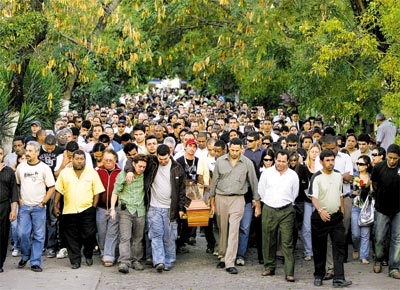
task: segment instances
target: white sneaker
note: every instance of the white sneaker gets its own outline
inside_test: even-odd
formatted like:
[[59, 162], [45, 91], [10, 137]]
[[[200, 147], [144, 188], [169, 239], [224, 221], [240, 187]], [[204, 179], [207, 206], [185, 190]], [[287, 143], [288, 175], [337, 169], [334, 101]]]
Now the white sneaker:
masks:
[[15, 257], [16, 257], [20, 256], [21, 252], [20, 250], [14, 249], [12, 252], [12, 256]]
[[68, 253], [66, 248], [62, 248], [57, 254], [56, 258], [59, 259], [63, 259], [68, 257]]
[[239, 257], [236, 261], [236, 265], [240, 266], [244, 266], [245, 264], [245, 263], [244, 259], [240, 258]]

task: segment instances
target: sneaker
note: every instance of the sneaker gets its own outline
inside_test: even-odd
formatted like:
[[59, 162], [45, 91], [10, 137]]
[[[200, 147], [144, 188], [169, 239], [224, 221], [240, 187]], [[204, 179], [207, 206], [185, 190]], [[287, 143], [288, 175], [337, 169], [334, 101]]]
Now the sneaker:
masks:
[[120, 265], [119, 263], [118, 270], [121, 274], [122, 273], [126, 274], [129, 273], [129, 268], [127, 264], [121, 263]]
[[56, 258], [59, 259], [63, 259], [68, 257], [68, 252], [66, 248], [63, 248], [57, 253]]
[[56, 257], [56, 253], [54, 249], [48, 249], [46, 254], [47, 258], [52, 258]]
[[21, 251], [17, 249], [14, 249], [12, 252], [12, 256], [15, 257], [17, 257], [21, 255]]
[[244, 266], [245, 264], [245, 263], [244, 259], [240, 258], [239, 258], [237, 259], [236, 260], [236, 265], [240, 266]]
[[156, 268], [157, 272], [162, 273], [165, 267], [166, 266], [162, 263], [158, 264], [157, 263]]
[[144, 270], [144, 266], [138, 261], [134, 261], [133, 263], [132, 261], [132, 268], [136, 270], [140, 270], [138, 271]]

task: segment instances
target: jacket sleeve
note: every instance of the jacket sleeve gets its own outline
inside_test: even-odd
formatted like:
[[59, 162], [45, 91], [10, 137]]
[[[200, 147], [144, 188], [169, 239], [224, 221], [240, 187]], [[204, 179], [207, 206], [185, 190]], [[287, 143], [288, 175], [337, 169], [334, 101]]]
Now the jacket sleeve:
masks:
[[179, 171], [178, 169], [179, 175], [179, 183], [178, 188], [179, 206], [179, 211], [184, 211], [185, 207], [186, 198], [185, 183], [185, 173], [181, 166], [179, 166]]

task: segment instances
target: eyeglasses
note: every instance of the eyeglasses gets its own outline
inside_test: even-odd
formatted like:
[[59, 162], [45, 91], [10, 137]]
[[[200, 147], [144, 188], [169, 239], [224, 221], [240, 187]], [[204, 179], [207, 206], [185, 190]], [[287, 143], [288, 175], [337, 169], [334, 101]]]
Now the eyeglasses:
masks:
[[297, 144], [287, 144], [288, 147], [297, 147]]
[[375, 157], [380, 156], [378, 153], [372, 153], [371, 156]]
[[299, 160], [295, 159], [291, 159], [288, 161], [293, 162], [297, 162]]
[[247, 142], [254, 142], [256, 140], [247, 139]]
[[263, 160], [267, 162], [270, 162], [274, 160], [271, 158], [264, 158]]
[[357, 162], [356, 165], [359, 166], [365, 166], [368, 164], [364, 163], [361, 163]]

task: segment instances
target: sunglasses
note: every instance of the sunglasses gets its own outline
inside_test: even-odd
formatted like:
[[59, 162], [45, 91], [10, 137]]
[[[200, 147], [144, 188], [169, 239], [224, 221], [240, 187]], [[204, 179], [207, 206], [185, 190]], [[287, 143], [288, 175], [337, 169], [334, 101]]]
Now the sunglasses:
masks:
[[356, 165], [359, 166], [365, 166], [368, 164], [364, 163], [361, 163], [357, 162]]
[[288, 147], [297, 147], [297, 144], [287, 144]]
[[270, 143], [268, 142], [264, 142], [261, 144], [266, 145], [270, 145]]
[[273, 159], [271, 158], [264, 158], [263, 160], [267, 162], [273, 161]]
[[380, 156], [378, 153], [372, 153], [371, 156], [375, 157]]
[[297, 162], [299, 160], [295, 159], [291, 159], [288, 161], [293, 162]]
[[254, 142], [256, 140], [253, 140], [247, 139], [247, 142]]

